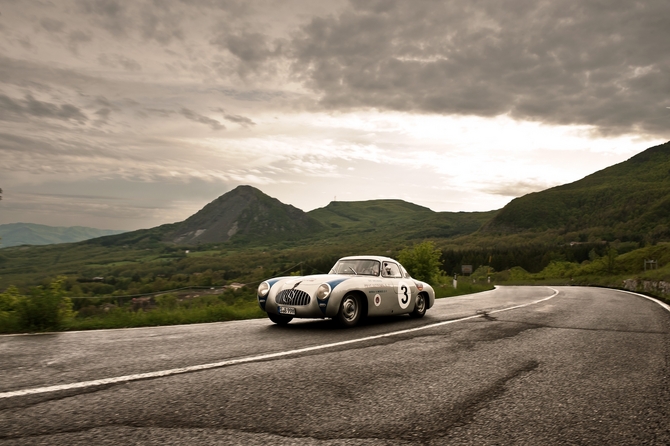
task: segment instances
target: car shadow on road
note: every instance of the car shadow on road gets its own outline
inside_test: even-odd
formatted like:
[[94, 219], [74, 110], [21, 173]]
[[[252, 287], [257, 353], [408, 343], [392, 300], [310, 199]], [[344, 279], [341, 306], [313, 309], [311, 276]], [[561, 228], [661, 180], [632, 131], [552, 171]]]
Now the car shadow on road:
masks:
[[331, 319], [295, 319], [286, 325], [280, 325], [274, 324], [267, 327], [270, 329], [288, 331], [319, 331], [323, 332], [330, 331], [349, 331], [382, 326], [393, 327], [393, 329], [400, 329], [416, 327], [424, 324], [418, 323], [420, 319], [412, 318], [405, 314], [396, 316], [381, 316], [365, 318], [356, 327], [342, 327]]

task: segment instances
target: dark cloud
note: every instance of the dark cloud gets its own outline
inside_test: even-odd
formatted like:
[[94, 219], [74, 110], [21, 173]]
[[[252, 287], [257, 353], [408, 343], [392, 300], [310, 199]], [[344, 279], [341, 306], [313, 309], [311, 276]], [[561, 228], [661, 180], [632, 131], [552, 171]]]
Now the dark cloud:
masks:
[[210, 43], [221, 50], [225, 50], [234, 56], [238, 62], [238, 74], [243, 78], [251, 74], [274, 73], [277, 60], [282, 54], [282, 40], [272, 40], [265, 35], [257, 32], [250, 32], [230, 33], [223, 31], [216, 37], [211, 40]]
[[11, 121], [16, 120], [20, 117], [28, 116], [38, 118], [50, 118], [64, 120], [73, 120], [81, 123], [88, 120], [87, 116], [76, 106], [69, 104], [64, 104], [58, 105], [47, 102], [39, 101], [29, 94], [22, 100], [15, 100], [5, 95], [0, 94], [0, 120]]
[[94, 23], [100, 26], [116, 36], [126, 35], [128, 31], [133, 25], [134, 22], [126, 9], [129, 3], [123, 2], [116, 0], [78, 0], [77, 3], [81, 11], [92, 17]]
[[248, 127], [256, 125], [254, 121], [247, 117], [239, 115], [235, 115], [229, 114], [222, 108], [218, 107], [213, 109], [214, 111], [222, 113], [225, 119], [230, 122], [236, 123], [244, 127]]
[[237, 115], [224, 115], [224, 119], [239, 124], [244, 127], [247, 127], [256, 125], [254, 121], [249, 118], [243, 116]]
[[[51, 144], [47, 142], [32, 138], [25, 137], [17, 135], [0, 132], [0, 152], [12, 152], [22, 154], [29, 152], [34, 155], [37, 154], [46, 155], [57, 155], [61, 152]], [[15, 166], [4, 165], [7, 168], [15, 169], [17, 167]], [[7, 158], [7, 156], [2, 158]]]
[[102, 108], [93, 113], [99, 118], [95, 121], [95, 125], [99, 125], [104, 124], [108, 122], [111, 115], [112, 110], [109, 108]]
[[58, 33], [62, 32], [65, 27], [64, 22], [57, 20], [49, 18], [45, 18], [40, 21], [40, 25], [46, 30], [52, 33]]
[[[349, 8], [339, 15], [312, 19], [290, 43], [294, 76], [320, 95], [321, 105], [333, 109], [369, 107], [392, 110], [487, 116], [509, 113], [512, 117], [558, 124], [591, 124], [604, 134], [639, 132], [660, 136], [668, 135], [667, 117], [663, 112], [670, 90], [670, 4], [665, 0], [649, 0], [644, 2], [583, 0], [550, 1], [510, 0], [483, 0], [474, 2], [417, 0], [412, 2], [352, 0]], [[245, 39], [249, 46], [263, 48], [260, 40]], [[247, 57], [262, 59], [264, 53], [250, 51]], [[227, 44], [232, 53], [239, 42], [234, 40]]]
[[67, 41], [68, 39], [68, 47], [73, 53], [77, 54], [78, 52], [79, 45], [83, 43], [89, 43], [92, 39], [92, 34], [79, 30], [74, 30], [68, 34]]
[[26, 36], [27, 37], [21, 37], [16, 40], [23, 48], [27, 50], [31, 50], [35, 48], [33, 44], [32, 43], [30, 38]]
[[122, 68], [127, 71], [141, 71], [142, 69], [141, 65], [136, 61], [128, 57], [122, 55], [116, 54], [108, 54], [104, 53], [99, 55], [98, 60], [101, 64], [108, 67], [117, 68]]
[[145, 40], [155, 40], [162, 44], [169, 44], [173, 39], [184, 40], [184, 34], [180, 26], [182, 14], [171, 11], [168, 2], [154, 2], [153, 4], [145, 5], [142, 9], [141, 15], [140, 32]]
[[218, 121], [213, 119], [196, 113], [186, 108], [181, 108], [180, 113], [185, 117], [193, 121], [208, 125], [214, 130], [221, 130], [226, 128]]
[[146, 111], [161, 117], [168, 117], [175, 113], [173, 110], [165, 109], [147, 108]]

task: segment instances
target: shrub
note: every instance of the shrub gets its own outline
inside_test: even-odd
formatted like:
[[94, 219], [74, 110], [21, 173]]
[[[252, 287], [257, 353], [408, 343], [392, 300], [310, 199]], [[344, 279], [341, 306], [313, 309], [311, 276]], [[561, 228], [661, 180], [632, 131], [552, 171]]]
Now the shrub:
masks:
[[22, 297], [20, 294], [18, 289], [14, 286], [10, 286], [4, 293], [0, 293], [0, 311], [6, 312], [15, 311]]
[[439, 276], [444, 275], [440, 268], [441, 251], [435, 247], [434, 243], [430, 241], [426, 241], [414, 246], [412, 249], [405, 249], [400, 252], [398, 256], [399, 261], [408, 271], [413, 278], [430, 283], [435, 281]]
[[16, 309], [17, 310], [19, 303], [23, 298], [16, 287], [10, 286], [4, 293], [0, 293], [0, 333], [11, 333], [19, 330], [19, 322]]
[[22, 329], [27, 330], [56, 330], [61, 328], [64, 322], [74, 316], [73, 305], [71, 300], [65, 296], [62, 286], [64, 278], [60, 277], [47, 287], [38, 287], [31, 289], [29, 295], [19, 301], [17, 309], [18, 317]]
[[154, 299], [159, 308], [174, 309], [177, 305], [178, 299], [174, 294], [168, 293], [170, 294], [160, 295], [155, 297]]

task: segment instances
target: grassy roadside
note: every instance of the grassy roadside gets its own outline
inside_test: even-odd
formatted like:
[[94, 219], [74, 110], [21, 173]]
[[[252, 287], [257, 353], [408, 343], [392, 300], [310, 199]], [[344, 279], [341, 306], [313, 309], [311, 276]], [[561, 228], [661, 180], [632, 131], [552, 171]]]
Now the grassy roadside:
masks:
[[[126, 328], [216, 322], [267, 317], [266, 313], [259, 308], [254, 289], [242, 288], [234, 290], [229, 289], [217, 294], [212, 294], [207, 291], [193, 291], [169, 293], [133, 298], [121, 302], [117, 296], [94, 298], [70, 298], [64, 292], [59, 281], [55, 281], [50, 287], [40, 287], [33, 289], [29, 295], [21, 295], [14, 287], [0, 294], [0, 333], [18, 333]], [[472, 283], [464, 280], [459, 282], [458, 288], [454, 289], [452, 284], [435, 286], [436, 298], [443, 298], [480, 292], [493, 289], [493, 285]]]
[[232, 304], [225, 303], [191, 308], [158, 308], [146, 310], [130, 311], [123, 309], [115, 309], [104, 315], [92, 316], [82, 318], [76, 317], [64, 322], [62, 329], [67, 331], [72, 330], [84, 330], [140, 327], [218, 322], [234, 320], [240, 320], [264, 317], [265, 313], [259, 307], [257, 302], [240, 301]]

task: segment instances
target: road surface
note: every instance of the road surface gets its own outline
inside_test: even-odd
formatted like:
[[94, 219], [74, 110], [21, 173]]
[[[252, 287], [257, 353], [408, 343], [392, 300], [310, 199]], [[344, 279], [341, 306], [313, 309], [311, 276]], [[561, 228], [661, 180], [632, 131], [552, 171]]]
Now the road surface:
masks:
[[670, 309], [637, 295], [613, 290], [577, 287], [501, 287], [493, 291], [441, 300], [420, 320], [403, 317], [373, 319], [354, 329], [337, 329], [331, 321], [297, 320], [282, 328], [265, 319], [198, 325], [0, 337], [0, 445], [227, 444], [387, 445], [410, 444], [441, 445], [538, 445], [542, 444], [597, 445], [670, 445]]

